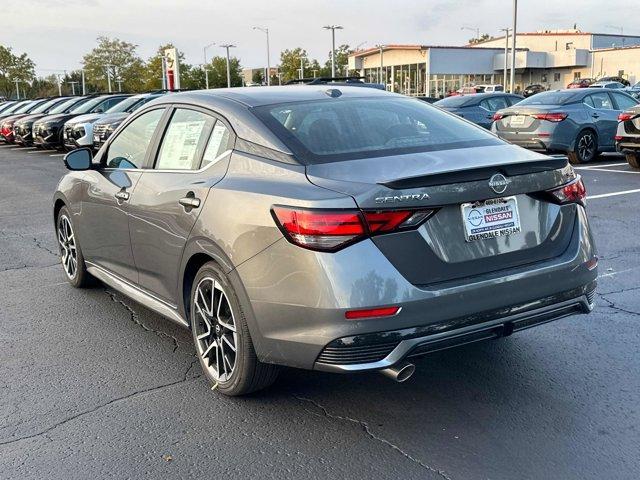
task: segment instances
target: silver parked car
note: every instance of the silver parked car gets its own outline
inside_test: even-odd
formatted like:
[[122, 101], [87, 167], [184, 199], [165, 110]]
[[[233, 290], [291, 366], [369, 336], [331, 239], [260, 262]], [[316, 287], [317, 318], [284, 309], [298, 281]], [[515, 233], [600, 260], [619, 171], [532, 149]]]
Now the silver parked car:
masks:
[[514, 144], [537, 151], [566, 153], [572, 163], [577, 164], [591, 161], [601, 152], [608, 152], [616, 150], [614, 138], [620, 112], [638, 104], [638, 100], [625, 93], [616, 90], [584, 88], [548, 91], [527, 98], [512, 107], [498, 111], [495, 115], [492, 131], [502, 138]]
[[483, 129], [421, 101], [370, 88], [320, 85], [225, 89], [177, 94], [153, 100], [125, 120], [93, 158], [90, 149], [78, 149], [64, 158], [71, 172], [61, 179], [53, 200], [53, 212], [64, 271], [71, 285], [82, 288], [95, 278], [192, 331], [196, 351], [205, 374], [224, 394], [239, 395], [265, 387], [275, 380], [279, 365], [332, 372], [379, 370], [399, 381], [407, 380], [415, 368], [408, 360], [445, 348], [502, 336], [572, 314], [589, 312], [593, 306], [598, 261], [584, 206], [585, 185], [565, 159], [547, 157], [504, 142]]
[[637, 105], [619, 114], [617, 130], [615, 138], [616, 142], [616, 149], [625, 155], [627, 161], [632, 168], [640, 169], [640, 105]]

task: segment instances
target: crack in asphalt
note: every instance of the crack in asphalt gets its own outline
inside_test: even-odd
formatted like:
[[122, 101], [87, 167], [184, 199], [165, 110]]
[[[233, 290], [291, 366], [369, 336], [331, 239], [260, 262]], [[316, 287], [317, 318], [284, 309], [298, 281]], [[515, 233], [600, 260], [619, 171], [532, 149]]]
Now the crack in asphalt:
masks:
[[42, 244], [40, 240], [36, 237], [23, 234], [16, 232], [10, 232], [5, 231], [1, 232], [6, 236], [9, 235], [13, 235], [21, 238], [30, 240], [34, 243], [37, 248], [42, 250], [56, 257], [59, 257], [59, 252], [55, 252], [50, 249]]
[[398, 452], [406, 458], [423, 468], [447, 480], [451, 480], [451, 478], [443, 471], [430, 466], [408, 453], [398, 446], [372, 432], [367, 422], [349, 417], [340, 416], [329, 413], [326, 407], [314, 400], [309, 398], [293, 395], [293, 397], [299, 401], [310, 403], [322, 412], [322, 416], [332, 419], [346, 421], [360, 426], [368, 437], [387, 446]]
[[[626, 309], [618, 306], [611, 300], [607, 298], [606, 299], [606, 295], [610, 295], [611, 293], [606, 294], [598, 293], [599, 296], [607, 303], [606, 307], [610, 308], [617, 311], [637, 316], [640, 316], [640, 312], [638, 312], [631, 310]], [[619, 292], [612, 292], [615, 293], [621, 293]]]
[[0, 270], [0, 273], [9, 271], [13, 271], [25, 269], [30, 268], [37, 268], [39, 269], [44, 268], [48, 268], [59, 265], [59, 262], [56, 262], [56, 263], [48, 265], [29, 265], [25, 264], [21, 266], [14, 267], [10, 267]]
[[197, 358], [189, 364], [189, 366], [185, 372], [182, 379], [156, 386], [134, 392], [121, 397], [116, 398], [87, 410], [78, 413], [68, 417], [50, 426], [45, 429], [33, 434], [27, 435], [15, 439], [0, 442], [0, 446], [10, 445], [24, 440], [36, 438], [42, 436], [49, 438], [47, 434], [56, 429], [64, 425], [77, 419], [96, 412], [108, 406], [147, 394], [165, 389], [200, 378], [203, 375], [201, 374], [188, 378], [189, 373], [198, 360]]
[[115, 293], [112, 292], [105, 288], [105, 293], [110, 297], [112, 301], [121, 305], [128, 311], [130, 315], [130, 319], [135, 323], [144, 329], [145, 331], [153, 333], [160, 337], [165, 337], [171, 339], [174, 345], [173, 352], [174, 354], [176, 352], [179, 346], [178, 340], [172, 335], [170, 335], [165, 332], [153, 329], [144, 324], [139, 318], [138, 314], [128, 304], [121, 300], [117, 298]]

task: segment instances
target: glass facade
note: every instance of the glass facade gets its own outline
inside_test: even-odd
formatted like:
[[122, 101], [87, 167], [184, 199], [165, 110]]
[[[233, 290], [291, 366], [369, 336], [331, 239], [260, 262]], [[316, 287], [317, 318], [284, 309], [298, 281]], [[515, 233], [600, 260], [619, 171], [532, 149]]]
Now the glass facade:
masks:
[[439, 98], [444, 98], [451, 92], [466, 86], [481, 84], [492, 84], [496, 82], [502, 83], [502, 75], [482, 74], [434, 74], [427, 77], [425, 64], [415, 64], [388, 66], [381, 68], [366, 68], [363, 73], [368, 82], [384, 83], [387, 90], [411, 96], [427, 96]]

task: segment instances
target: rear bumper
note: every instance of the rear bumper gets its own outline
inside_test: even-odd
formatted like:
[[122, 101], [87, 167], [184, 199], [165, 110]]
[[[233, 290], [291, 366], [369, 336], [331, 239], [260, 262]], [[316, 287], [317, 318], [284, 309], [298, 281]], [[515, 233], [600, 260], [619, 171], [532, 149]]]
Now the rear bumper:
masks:
[[519, 305], [480, 314], [473, 317], [466, 317], [440, 324], [401, 330], [396, 330], [337, 339], [325, 347], [316, 360], [314, 369], [338, 373], [382, 369], [399, 363], [409, 358], [423, 356], [434, 352], [484, 340], [507, 336], [515, 332], [553, 321], [574, 314], [588, 313], [594, 308], [595, 281], [571, 291]]
[[571, 147], [570, 143], [572, 139], [571, 135], [559, 135], [555, 126], [548, 128], [548, 131], [522, 132], [515, 132], [493, 129], [493, 132], [499, 136], [500, 138], [518, 146], [532, 150], [544, 152], [567, 152]]
[[635, 137], [624, 137], [620, 140], [616, 142], [616, 150], [621, 153], [630, 152], [636, 152], [640, 150], [640, 136]]

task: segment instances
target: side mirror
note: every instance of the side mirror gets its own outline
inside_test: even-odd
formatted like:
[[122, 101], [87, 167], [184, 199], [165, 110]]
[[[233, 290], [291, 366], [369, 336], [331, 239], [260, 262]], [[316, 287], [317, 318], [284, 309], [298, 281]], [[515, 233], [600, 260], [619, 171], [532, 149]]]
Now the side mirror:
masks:
[[88, 170], [91, 168], [93, 155], [91, 149], [87, 148], [81, 148], [68, 153], [65, 155], [64, 160], [65, 166], [70, 170], [75, 171], [79, 171]]

